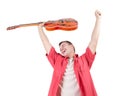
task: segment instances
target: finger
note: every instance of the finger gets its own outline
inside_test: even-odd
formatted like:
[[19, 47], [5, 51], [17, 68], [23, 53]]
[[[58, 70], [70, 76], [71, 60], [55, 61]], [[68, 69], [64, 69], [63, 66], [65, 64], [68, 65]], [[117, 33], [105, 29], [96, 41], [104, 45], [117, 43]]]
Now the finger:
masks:
[[98, 13], [99, 16], [101, 16], [101, 13]]
[[96, 15], [97, 15], [101, 16], [101, 12], [97, 10], [96, 11]]
[[43, 22], [42, 22], [38, 24], [40, 25], [38, 26], [43, 27], [45, 23]]

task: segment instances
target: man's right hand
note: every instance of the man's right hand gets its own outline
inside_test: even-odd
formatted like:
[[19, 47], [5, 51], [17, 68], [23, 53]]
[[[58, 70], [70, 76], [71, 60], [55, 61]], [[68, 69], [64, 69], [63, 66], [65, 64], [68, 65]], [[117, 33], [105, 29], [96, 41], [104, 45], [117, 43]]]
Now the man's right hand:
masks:
[[39, 30], [43, 30], [43, 29], [45, 22], [38, 24], [38, 28]]

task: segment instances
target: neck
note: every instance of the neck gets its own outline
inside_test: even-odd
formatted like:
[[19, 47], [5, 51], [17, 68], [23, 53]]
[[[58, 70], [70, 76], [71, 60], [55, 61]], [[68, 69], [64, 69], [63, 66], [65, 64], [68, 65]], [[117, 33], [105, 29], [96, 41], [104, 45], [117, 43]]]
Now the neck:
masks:
[[68, 57], [70, 58], [74, 58], [75, 53], [71, 53]]

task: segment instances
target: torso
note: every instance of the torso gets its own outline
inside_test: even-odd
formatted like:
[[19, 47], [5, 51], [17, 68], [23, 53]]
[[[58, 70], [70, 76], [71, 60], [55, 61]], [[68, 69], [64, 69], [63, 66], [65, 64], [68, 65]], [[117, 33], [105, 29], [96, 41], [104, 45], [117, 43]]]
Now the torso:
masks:
[[65, 72], [63, 76], [63, 78], [61, 82], [61, 84], [59, 84], [59, 86], [61, 89], [60, 95], [61, 94], [60, 96], [80, 96], [80, 89], [75, 75], [74, 70], [74, 61], [72, 57], [71, 60], [70, 58], [66, 68]]

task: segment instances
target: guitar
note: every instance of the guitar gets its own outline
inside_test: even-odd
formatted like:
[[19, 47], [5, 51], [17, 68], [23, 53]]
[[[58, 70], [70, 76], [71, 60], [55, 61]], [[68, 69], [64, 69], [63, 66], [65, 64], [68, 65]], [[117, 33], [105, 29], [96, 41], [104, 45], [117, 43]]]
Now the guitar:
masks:
[[41, 23], [45, 23], [44, 24], [45, 29], [49, 31], [58, 30], [62, 30], [69, 31], [77, 29], [78, 25], [78, 23], [75, 19], [69, 18], [62, 18], [64, 19], [52, 20], [45, 22], [39, 22], [35, 23], [23, 24], [12, 26], [8, 27], [7, 30], [10, 30], [23, 27], [36, 26], [37, 26]]

